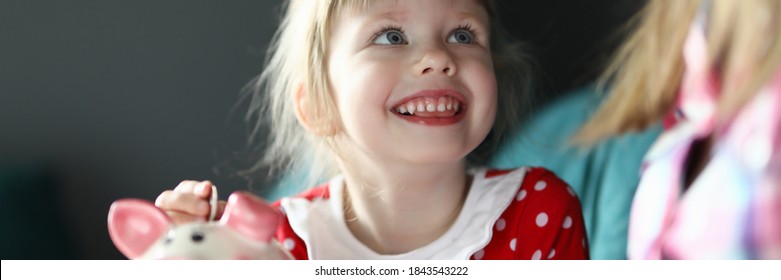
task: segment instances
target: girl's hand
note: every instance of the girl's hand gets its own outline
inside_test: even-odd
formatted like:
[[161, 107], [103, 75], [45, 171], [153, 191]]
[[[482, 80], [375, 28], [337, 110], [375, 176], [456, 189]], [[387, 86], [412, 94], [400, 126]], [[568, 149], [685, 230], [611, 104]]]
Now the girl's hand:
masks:
[[[166, 212], [175, 224], [181, 224], [196, 221], [206, 221], [211, 213], [211, 207], [209, 201], [211, 197], [213, 184], [209, 181], [200, 181], [184, 180], [173, 190], [167, 190], [161, 193], [155, 200], [155, 205]], [[224, 200], [217, 203], [217, 213], [215, 219], [219, 219], [224, 211], [226, 203]]]

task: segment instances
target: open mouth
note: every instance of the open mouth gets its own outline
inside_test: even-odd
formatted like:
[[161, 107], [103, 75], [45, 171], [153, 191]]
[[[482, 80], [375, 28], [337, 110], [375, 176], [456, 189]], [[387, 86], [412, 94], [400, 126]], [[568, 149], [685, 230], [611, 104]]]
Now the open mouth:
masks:
[[407, 116], [432, 117], [451, 117], [459, 113], [461, 108], [461, 102], [454, 98], [449, 96], [441, 96], [437, 97], [421, 97], [410, 100], [394, 108], [393, 110], [398, 113]]
[[397, 105], [390, 110], [406, 120], [416, 123], [431, 125], [443, 125], [455, 123], [461, 120], [464, 114], [465, 107], [463, 102], [457, 98], [450, 95], [437, 95], [433, 96], [422, 96], [410, 99]]

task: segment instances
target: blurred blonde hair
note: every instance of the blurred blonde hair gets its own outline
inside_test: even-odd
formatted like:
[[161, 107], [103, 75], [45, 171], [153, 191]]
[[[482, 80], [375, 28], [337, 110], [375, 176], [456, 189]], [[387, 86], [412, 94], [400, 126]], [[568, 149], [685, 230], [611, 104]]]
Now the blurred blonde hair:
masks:
[[[244, 171], [244, 175], [266, 168], [273, 175], [294, 171], [303, 171], [307, 174], [291, 174], [308, 179], [306, 185], [311, 185], [315, 182], [335, 175], [338, 171], [335, 159], [339, 151], [333, 136], [342, 129], [341, 122], [328, 80], [327, 69], [328, 40], [335, 18], [343, 12], [359, 11], [371, 4], [371, 0], [293, 0], [284, 2], [285, 13], [268, 49], [264, 71], [247, 86], [246, 92], [250, 95], [249, 111], [245, 119], [253, 125], [249, 142], [254, 144], [266, 136], [264, 155], [254, 166]], [[496, 147], [501, 139], [519, 120], [523, 98], [530, 95], [531, 87], [530, 82], [532, 73], [530, 61], [518, 44], [511, 41], [498, 22], [493, 1], [483, 1], [491, 17], [491, 45], [498, 84], [500, 101], [495, 124], [490, 135], [471, 156], [479, 160]], [[311, 101], [306, 116], [312, 116], [321, 127], [316, 128], [321, 135], [310, 134], [297, 122], [293, 95], [299, 90], [298, 85], [303, 85], [303, 92]], [[262, 128], [266, 125], [270, 126], [268, 135], [262, 135]]]
[[[672, 1], [668, 0], [650, 0], [640, 14], [632, 20], [631, 25], [637, 27], [616, 54], [599, 80], [598, 87], [603, 90], [607, 84], [610, 89], [610, 95], [603, 103], [601, 107], [574, 137], [573, 142], [588, 145], [604, 138], [632, 131], [642, 130], [655, 123], [673, 108], [684, 70], [683, 46], [691, 24], [703, 0]], [[717, 107], [718, 125], [724, 126], [742, 105], [751, 99], [778, 68], [781, 57], [781, 21], [781, 0], [723, 0], [704, 3], [711, 6], [707, 11], [707, 21], [708, 65], [719, 73], [722, 86]]]

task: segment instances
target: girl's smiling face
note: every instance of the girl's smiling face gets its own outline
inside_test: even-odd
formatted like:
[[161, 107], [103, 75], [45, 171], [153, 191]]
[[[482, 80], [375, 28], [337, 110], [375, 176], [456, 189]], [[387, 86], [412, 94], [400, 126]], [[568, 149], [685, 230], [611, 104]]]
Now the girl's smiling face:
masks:
[[366, 8], [341, 12], [334, 21], [329, 42], [328, 63], [328, 76], [344, 129], [337, 138], [349, 142], [349, 153], [357, 152], [383, 162], [426, 164], [462, 161], [466, 155], [479, 145], [491, 129], [496, 114], [497, 88], [489, 42], [490, 29], [488, 14], [479, 0], [443, 0], [429, 1], [407, 0], [377, 0], [370, 3]]

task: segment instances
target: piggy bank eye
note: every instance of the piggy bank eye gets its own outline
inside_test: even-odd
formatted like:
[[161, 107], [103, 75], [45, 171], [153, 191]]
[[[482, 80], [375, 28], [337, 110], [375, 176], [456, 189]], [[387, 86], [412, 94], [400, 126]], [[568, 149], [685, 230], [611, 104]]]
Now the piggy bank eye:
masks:
[[196, 231], [191, 234], [191, 237], [192, 241], [198, 243], [203, 241], [204, 239], [204, 235], [202, 232]]
[[172, 230], [170, 230], [166, 236], [163, 242], [164, 242], [163, 244], [167, 245], [173, 242], [173, 240], [175, 236], [175, 232]]

